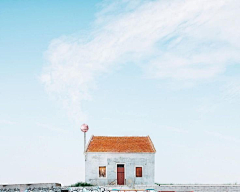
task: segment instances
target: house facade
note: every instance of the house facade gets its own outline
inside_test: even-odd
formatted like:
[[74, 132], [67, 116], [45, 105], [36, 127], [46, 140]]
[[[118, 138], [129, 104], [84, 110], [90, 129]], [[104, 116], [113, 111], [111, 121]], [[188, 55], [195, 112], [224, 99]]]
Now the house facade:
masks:
[[131, 137], [133, 136], [124, 137], [92, 136], [85, 151], [85, 181], [94, 185], [102, 186], [111, 185], [125, 185], [129, 186], [142, 185], [149, 185], [149, 186], [154, 184], [155, 159], [155, 155], [156, 151], [152, 142], [149, 136], [143, 137]]

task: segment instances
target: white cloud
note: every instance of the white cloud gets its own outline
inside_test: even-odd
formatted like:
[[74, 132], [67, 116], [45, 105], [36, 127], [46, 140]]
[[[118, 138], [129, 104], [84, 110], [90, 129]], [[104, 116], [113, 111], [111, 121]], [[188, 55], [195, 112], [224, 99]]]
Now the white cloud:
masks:
[[148, 77], [155, 78], [163, 78], [172, 80], [191, 81], [197, 81], [204, 80], [215, 77], [224, 72], [229, 63], [239, 63], [240, 59], [239, 48], [240, 50], [240, 9], [240, 1], [236, 0], [187, 0], [183, 1], [179, 0], [161, 1], [133, 1], [124, 0], [111, 2], [107, 1], [103, 3], [101, 11], [97, 14], [93, 29], [87, 35], [77, 36], [67, 36], [56, 39], [52, 41], [46, 54], [46, 57], [49, 64], [42, 75], [42, 80], [46, 86], [47, 90], [55, 95], [63, 104], [70, 114], [78, 122], [85, 119], [84, 114], [81, 109], [81, 104], [83, 100], [90, 99], [89, 90], [93, 88], [95, 82], [99, 75], [108, 73], [114, 68], [128, 61], [139, 65]]

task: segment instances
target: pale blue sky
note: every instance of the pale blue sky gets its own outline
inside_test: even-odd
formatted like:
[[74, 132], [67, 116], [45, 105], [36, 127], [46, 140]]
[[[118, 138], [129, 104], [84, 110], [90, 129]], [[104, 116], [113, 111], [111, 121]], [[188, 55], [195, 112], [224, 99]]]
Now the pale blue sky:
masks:
[[0, 0], [0, 140], [1, 158], [0, 165], [0, 183], [59, 182], [63, 184], [70, 184], [84, 179], [83, 134], [79, 131], [82, 123], [89, 124], [88, 138], [92, 135], [150, 135], [157, 149], [156, 160], [156, 182], [163, 183], [232, 183], [239, 182], [240, 160], [240, 131], [239, 126], [240, 120], [240, 36], [240, 2], [236, 0], [213, 0], [127, 1], [84, 1], [76, 0], [66, 1], [44, 0], [36, 1], [24, 0], [18, 1]]

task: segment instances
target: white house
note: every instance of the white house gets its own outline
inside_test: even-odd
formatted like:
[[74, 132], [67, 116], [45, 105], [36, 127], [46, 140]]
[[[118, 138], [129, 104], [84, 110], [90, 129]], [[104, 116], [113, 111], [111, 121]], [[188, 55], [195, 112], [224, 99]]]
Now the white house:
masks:
[[109, 185], [125, 185], [129, 186], [142, 185], [154, 185], [155, 155], [156, 151], [152, 142], [149, 136], [142, 137], [124, 136], [120, 137], [100, 136], [92, 136], [86, 148], [85, 153], [86, 157], [85, 162], [85, 181], [92, 184], [100, 186]]

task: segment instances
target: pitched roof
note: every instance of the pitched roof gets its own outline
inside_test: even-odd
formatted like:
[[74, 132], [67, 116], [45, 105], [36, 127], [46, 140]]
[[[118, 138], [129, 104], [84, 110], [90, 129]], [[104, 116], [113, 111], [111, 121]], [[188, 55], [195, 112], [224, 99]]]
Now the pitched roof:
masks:
[[143, 136], [139, 137], [135, 136], [124, 136], [120, 137], [104, 136], [92, 136], [92, 137], [87, 147], [86, 152], [108, 152], [137, 153], [155, 153], [156, 151], [152, 142], [149, 136]]

